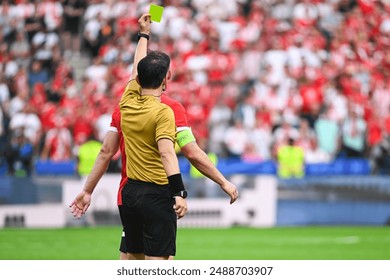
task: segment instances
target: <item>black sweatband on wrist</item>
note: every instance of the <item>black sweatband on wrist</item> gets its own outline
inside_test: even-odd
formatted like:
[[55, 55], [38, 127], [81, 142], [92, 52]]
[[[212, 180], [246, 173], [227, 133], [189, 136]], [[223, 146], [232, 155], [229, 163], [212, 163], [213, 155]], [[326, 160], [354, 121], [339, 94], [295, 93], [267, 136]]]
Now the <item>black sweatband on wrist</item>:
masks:
[[185, 188], [182, 179], [181, 173], [179, 173], [167, 177], [171, 190], [172, 193], [177, 193], [181, 191], [185, 190]]
[[138, 33], [138, 39], [139, 41], [141, 37], [146, 38], [148, 41], [150, 38], [151, 37], [147, 34], [143, 33]]

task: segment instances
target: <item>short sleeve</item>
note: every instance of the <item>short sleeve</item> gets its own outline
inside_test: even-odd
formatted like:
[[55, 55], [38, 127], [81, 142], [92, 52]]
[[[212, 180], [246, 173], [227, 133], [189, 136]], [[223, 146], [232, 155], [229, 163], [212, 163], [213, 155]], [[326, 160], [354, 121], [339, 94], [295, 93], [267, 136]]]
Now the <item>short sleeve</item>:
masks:
[[174, 114], [171, 108], [166, 105], [162, 107], [157, 115], [156, 122], [156, 131], [155, 138], [156, 142], [164, 138], [170, 139], [173, 142], [175, 142], [175, 136], [176, 130], [175, 123]]

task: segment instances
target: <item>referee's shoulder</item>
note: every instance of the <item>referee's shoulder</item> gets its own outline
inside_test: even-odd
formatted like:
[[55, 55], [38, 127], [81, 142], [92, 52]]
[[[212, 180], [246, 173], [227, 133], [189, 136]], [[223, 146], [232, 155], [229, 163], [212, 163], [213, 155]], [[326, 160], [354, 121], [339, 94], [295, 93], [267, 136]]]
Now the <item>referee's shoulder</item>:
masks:
[[172, 108], [168, 105], [158, 101], [157, 103], [159, 104], [157, 104], [159, 111], [160, 109], [160, 112], [166, 111], [168, 112], [172, 112], [173, 115], [173, 111]]

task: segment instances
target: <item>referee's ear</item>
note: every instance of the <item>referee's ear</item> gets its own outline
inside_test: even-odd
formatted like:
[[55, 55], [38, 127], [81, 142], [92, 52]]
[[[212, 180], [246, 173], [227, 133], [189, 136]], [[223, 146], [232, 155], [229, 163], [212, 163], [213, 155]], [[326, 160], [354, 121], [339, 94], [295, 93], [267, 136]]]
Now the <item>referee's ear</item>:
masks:
[[171, 71], [169, 68], [167, 75], [166, 74], [166, 79], [169, 80], [171, 79], [171, 75], [172, 75]]

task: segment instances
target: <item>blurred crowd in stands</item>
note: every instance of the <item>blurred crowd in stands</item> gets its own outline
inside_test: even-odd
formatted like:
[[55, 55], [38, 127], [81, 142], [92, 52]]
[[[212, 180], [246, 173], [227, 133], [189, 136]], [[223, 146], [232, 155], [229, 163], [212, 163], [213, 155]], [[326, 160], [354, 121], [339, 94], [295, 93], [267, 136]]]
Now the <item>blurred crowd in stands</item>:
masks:
[[[165, 51], [171, 56], [173, 76], [168, 85], [167, 94], [185, 106], [192, 129], [198, 141], [205, 150], [220, 157], [235, 157], [245, 161], [264, 161], [277, 159], [279, 149], [292, 142], [302, 148], [306, 163], [328, 162], [341, 157], [365, 158], [371, 161], [373, 174], [390, 170], [390, 0], [167, 0], [152, 2], [165, 6], [162, 23], [153, 23], [149, 48]], [[138, 17], [149, 9], [150, 1], [114, 0], [34, 0], [4, 0], [0, 6], [0, 161], [7, 166], [10, 174], [20, 172], [31, 173], [35, 159], [63, 161], [77, 159], [79, 147], [92, 138], [101, 142], [110, 122], [111, 112], [118, 101], [128, 80], [137, 39]], [[80, 75], [76, 75], [80, 61], [89, 61]]]

